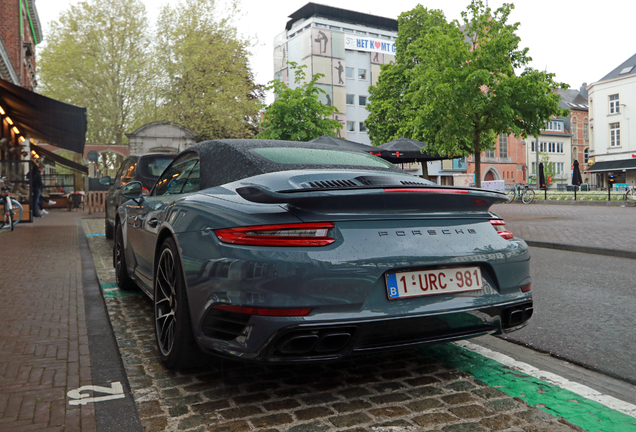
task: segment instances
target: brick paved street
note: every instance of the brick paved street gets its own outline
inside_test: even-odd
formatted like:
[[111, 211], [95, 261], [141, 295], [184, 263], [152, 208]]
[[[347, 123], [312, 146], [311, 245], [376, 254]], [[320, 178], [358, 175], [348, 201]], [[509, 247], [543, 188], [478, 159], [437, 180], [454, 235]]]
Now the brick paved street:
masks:
[[78, 244], [77, 213], [51, 212], [51, 214], [30, 224], [19, 225], [12, 233], [4, 230], [0, 233], [0, 248], [2, 259], [0, 318], [3, 330], [0, 334], [0, 428], [3, 432], [16, 431], [95, 431], [94, 405], [69, 406], [65, 392], [92, 383], [82, 283], [82, 272]]
[[[468, 374], [444, 365], [430, 349], [410, 350], [356, 357], [345, 361], [325, 365], [297, 366], [257, 366], [230, 361], [209, 360], [200, 370], [181, 373], [172, 372], [164, 368], [156, 353], [152, 316], [152, 303], [145, 295], [124, 293], [114, 288], [114, 274], [110, 260], [112, 242], [98, 236], [88, 238], [114, 329], [143, 425], [145, 430], [240, 431], [250, 430], [304, 432], [334, 430], [387, 432], [410, 431], [445, 431], [449, 432], [503, 430], [512, 431], [568, 431], [577, 429], [567, 423], [487, 385]], [[84, 220], [86, 234], [103, 232], [103, 222], [98, 220]]]

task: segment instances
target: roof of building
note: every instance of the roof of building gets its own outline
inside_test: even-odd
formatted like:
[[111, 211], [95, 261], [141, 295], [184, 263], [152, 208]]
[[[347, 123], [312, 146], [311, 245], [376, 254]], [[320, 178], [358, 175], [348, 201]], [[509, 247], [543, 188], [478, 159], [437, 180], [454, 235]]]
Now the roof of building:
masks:
[[636, 54], [635, 54], [622, 63], [617, 67], [605, 76], [598, 81], [604, 81], [612, 79], [625, 77], [627, 76], [636, 75]]
[[296, 11], [289, 16], [290, 20], [286, 23], [286, 30], [290, 30], [293, 24], [300, 19], [307, 19], [313, 17], [321, 17], [343, 22], [347, 22], [353, 24], [368, 26], [397, 32], [398, 28], [398, 20], [372, 15], [344, 9], [312, 3], [308, 3]]
[[584, 111], [589, 111], [588, 102], [586, 97], [582, 95], [580, 91], [575, 89], [557, 89], [556, 92], [561, 96], [561, 100], [559, 103], [559, 107], [571, 110]]

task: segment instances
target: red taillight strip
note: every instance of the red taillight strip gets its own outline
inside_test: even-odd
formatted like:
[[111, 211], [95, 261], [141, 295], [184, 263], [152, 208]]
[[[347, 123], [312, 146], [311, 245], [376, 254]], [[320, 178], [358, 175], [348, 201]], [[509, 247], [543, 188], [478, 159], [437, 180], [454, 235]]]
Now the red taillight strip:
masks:
[[470, 191], [466, 190], [443, 189], [423, 188], [393, 188], [389, 189], [384, 189], [384, 192], [391, 193], [419, 193], [423, 192], [434, 193], [467, 193]]
[[[262, 246], [326, 246], [336, 241], [326, 235], [328, 230], [334, 227], [333, 223], [310, 223], [267, 225], [214, 230], [221, 242], [225, 243], [236, 244]], [[311, 231], [315, 230], [315, 235], [303, 235], [303, 231]], [[272, 235], [264, 234], [269, 231], [278, 231], [277, 235]], [[320, 235], [319, 231], [326, 231]], [[284, 235], [286, 231], [288, 235]]]
[[220, 304], [213, 307], [216, 309], [237, 313], [262, 316], [306, 316], [311, 312], [311, 308], [288, 309], [284, 308], [258, 308], [237, 306]]
[[497, 232], [499, 236], [505, 239], [509, 240], [514, 238], [514, 234], [511, 231], [505, 230], [505, 221], [500, 219], [491, 219], [490, 222], [493, 226]]
[[531, 284], [528, 284], [520, 287], [522, 292], [527, 292], [531, 291]]

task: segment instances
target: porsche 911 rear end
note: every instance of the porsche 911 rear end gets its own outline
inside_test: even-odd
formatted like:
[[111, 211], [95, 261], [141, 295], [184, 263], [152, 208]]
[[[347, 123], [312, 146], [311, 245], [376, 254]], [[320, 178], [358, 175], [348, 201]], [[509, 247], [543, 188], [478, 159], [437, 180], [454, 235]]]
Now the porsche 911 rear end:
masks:
[[506, 201], [505, 195], [483, 190], [433, 186], [416, 178], [410, 183], [406, 175], [372, 175], [368, 173], [330, 172], [328, 181], [310, 173], [272, 174], [227, 186], [221, 195], [212, 190], [206, 199], [198, 198], [197, 207], [212, 209], [214, 223], [200, 230], [178, 235], [186, 275], [190, 307], [198, 343], [205, 351], [257, 361], [284, 362], [334, 360], [350, 354], [458, 340], [488, 334], [499, 334], [522, 328], [533, 313], [528, 246], [506, 229], [504, 221], [488, 210], [492, 204]]

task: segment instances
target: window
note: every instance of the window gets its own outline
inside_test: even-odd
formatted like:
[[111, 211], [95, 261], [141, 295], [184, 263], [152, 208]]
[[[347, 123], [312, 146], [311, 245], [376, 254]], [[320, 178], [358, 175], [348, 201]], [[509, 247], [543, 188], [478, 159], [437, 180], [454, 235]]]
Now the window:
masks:
[[343, 31], [349, 33], [353, 33], [353, 30], [352, 29], [344, 28], [343, 27]]
[[352, 67], [346, 67], [346, 78], [350, 79], [354, 79], [354, 68]]
[[355, 31], [356, 34], [365, 35], [367, 34], [367, 32], [358, 30]]
[[589, 148], [585, 148], [584, 151], [584, 159], [583, 163], [587, 164], [587, 162], [589, 158]]
[[346, 97], [346, 104], [349, 105], [354, 105], [354, 95], [352, 94], [347, 94]]
[[618, 114], [620, 111], [619, 100], [619, 96], [618, 94], [614, 94], [609, 96], [609, 114]]
[[355, 132], [355, 122], [351, 121], [347, 121], [347, 132]]
[[364, 122], [359, 122], [359, 131], [362, 132], [366, 132], [367, 129], [366, 128], [364, 124]]
[[194, 167], [190, 173], [182, 189], [181, 193], [186, 193], [195, 192], [199, 190], [200, 173], [200, 164], [198, 160]]
[[589, 140], [589, 134], [588, 127], [588, 123], [584, 123], [583, 128], [584, 126], [583, 130], [584, 136], [584, 140]]
[[361, 80], [366, 80], [367, 78], [367, 70], [365, 69], [358, 69], [358, 79]]
[[328, 27], [328, 26], [324, 24], [317, 23], [314, 25], [318, 28], [323, 28], [327, 29]]
[[360, 94], [359, 99], [359, 105], [362, 106], [366, 106], [367, 102], [367, 96], [361, 96]]
[[620, 145], [620, 123], [612, 123], [609, 125], [610, 133], [610, 147], [619, 147]]
[[576, 139], [578, 138], [578, 132], [577, 130], [578, 124], [576, 120], [573, 120], [572, 126], [572, 130], [573, 138]]
[[341, 30], [341, 28], [336, 26], [330, 26], [328, 27], [332, 30]]
[[198, 162], [198, 155], [195, 153], [188, 153], [173, 162], [162, 175], [157, 182], [153, 191], [153, 196], [180, 194], [182, 189], [186, 183], [189, 175], [193, 168]]
[[532, 162], [531, 165], [531, 174], [536, 174], [536, 162]]
[[383, 35], [381, 35], [381, 38], [386, 39], [390, 39], [388, 40], [392, 39], [391, 36]]
[[133, 159], [131, 159], [124, 168], [122, 181], [125, 182], [130, 181], [134, 176], [135, 169], [137, 165], [137, 161]]
[[493, 150], [487, 150], [486, 153], [486, 158], [493, 158], [497, 157], [495, 155], [495, 151]]
[[379, 37], [378, 34], [372, 33], [368, 33], [369, 36], [372, 37], [378, 38]]
[[501, 158], [508, 158], [508, 136], [505, 134], [501, 134], [499, 137], [499, 154]]
[[577, 160], [578, 160], [578, 151], [577, 147], [572, 147], [572, 161]]
[[559, 121], [549, 121], [548, 123], [547, 121], [547, 126], [546, 130], [551, 131], [563, 131], [563, 122]]

